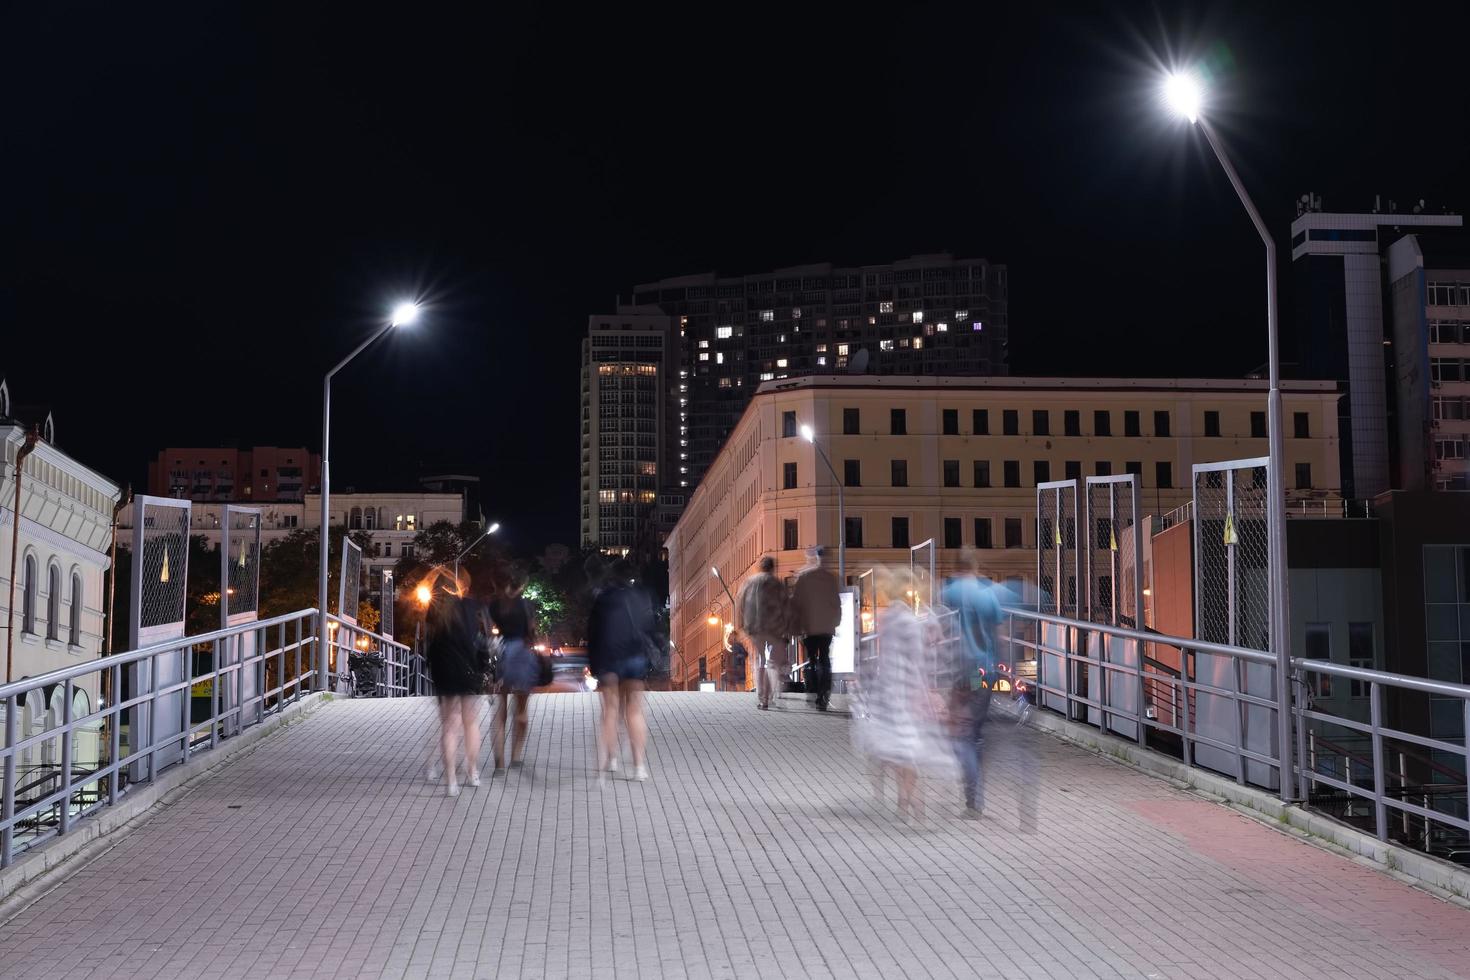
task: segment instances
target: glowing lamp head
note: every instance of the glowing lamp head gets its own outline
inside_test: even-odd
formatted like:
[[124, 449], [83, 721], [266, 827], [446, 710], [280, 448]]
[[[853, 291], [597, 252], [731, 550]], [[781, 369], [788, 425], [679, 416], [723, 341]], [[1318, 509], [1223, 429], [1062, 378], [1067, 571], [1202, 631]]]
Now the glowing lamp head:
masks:
[[1163, 96], [1165, 104], [1176, 114], [1185, 118], [1192, 124], [1197, 122], [1203, 98], [1203, 87], [1197, 76], [1188, 72], [1177, 72], [1169, 74], [1164, 83]]
[[802, 425], [799, 430], [802, 438], [809, 442], [814, 442], [814, 431], [810, 425]]
[[706, 618], [709, 625], [714, 626], [719, 625], [720, 621], [719, 617], [715, 615], [710, 615]]
[[432, 594], [430, 587], [426, 584], [419, 584], [415, 590], [415, 598], [422, 606], [426, 606], [431, 602]]
[[491, 524], [487, 530], [486, 534], [493, 534], [497, 532], [501, 528], [498, 522]]
[[419, 305], [412, 302], [403, 302], [394, 307], [391, 318], [391, 325], [395, 327], [409, 326], [417, 320], [419, 313]]

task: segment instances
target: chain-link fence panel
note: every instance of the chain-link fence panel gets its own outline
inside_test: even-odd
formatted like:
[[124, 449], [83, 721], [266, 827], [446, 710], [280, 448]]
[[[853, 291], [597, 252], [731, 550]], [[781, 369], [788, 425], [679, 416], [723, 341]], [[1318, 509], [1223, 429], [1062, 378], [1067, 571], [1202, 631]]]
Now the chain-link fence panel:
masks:
[[[1116, 476], [1086, 478], [1084, 494], [1085, 507], [1083, 548], [1087, 597], [1082, 617], [1094, 622], [1139, 628], [1142, 584], [1136, 558], [1141, 550], [1138, 477], [1133, 473]], [[1088, 666], [1085, 686], [1106, 708], [1089, 708], [1089, 721], [1127, 738], [1137, 739], [1138, 725], [1106, 709], [1116, 707], [1120, 713], [1135, 717], [1141, 696], [1139, 680], [1132, 674]], [[1103, 662], [1121, 664], [1136, 669], [1142, 661], [1144, 651], [1139, 641], [1090, 633], [1088, 656]]]
[[360, 600], [362, 557], [362, 549], [348, 537], [344, 536], [342, 553], [337, 616], [356, 624]]
[[259, 576], [261, 552], [261, 513], [258, 509], [244, 508], [226, 505], [224, 517], [224, 540], [222, 546], [222, 591], [223, 625], [227, 625], [231, 617], [259, 613]]
[[146, 635], [149, 630], [183, 623], [185, 618], [190, 524], [190, 504], [186, 501], [140, 496], [135, 499], [135, 589], [131, 600], [135, 608], [134, 624], [143, 635], [133, 637], [135, 642], [147, 642]]
[[[1194, 465], [1195, 573], [1196, 635], [1201, 640], [1268, 652], [1271, 623], [1271, 549], [1267, 511], [1271, 491], [1266, 457]], [[1194, 712], [1197, 732], [1266, 755], [1276, 755], [1276, 734], [1273, 710], [1258, 705], [1237, 706], [1232, 700], [1199, 692]], [[1234, 658], [1199, 653], [1195, 662], [1194, 679], [1229, 690], [1238, 690], [1275, 701], [1276, 693], [1272, 668], [1265, 665], [1243, 665]], [[1266, 765], [1246, 760], [1243, 769], [1237, 755], [1202, 745], [1195, 752], [1198, 763], [1268, 788], [1276, 788], [1277, 774]]]
[[[1039, 611], [1073, 618], [1077, 618], [1081, 567], [1077, 536], [1078, 524], [1078, 487], [1076, 479], [1037, 484], [1037, 582]], [[1068, 682], [1068, 667], [1064, 656], [1051, 651], [1066, 651], [1069, 629], [1052, 624], [1040, 624], [1039, 631], [1038, 673], [1044, 685], [1070, 691], [1075, 686]], [[1063, 696], [1044, 692], [1040, 699], [1044, 706], [1067, 713], [1067, 701]]]
[[394, 637], [394, 621], [396, 594], [392, 570], [384, 568], [381, 573], [380, 598], [380, 633], [390, 638]]

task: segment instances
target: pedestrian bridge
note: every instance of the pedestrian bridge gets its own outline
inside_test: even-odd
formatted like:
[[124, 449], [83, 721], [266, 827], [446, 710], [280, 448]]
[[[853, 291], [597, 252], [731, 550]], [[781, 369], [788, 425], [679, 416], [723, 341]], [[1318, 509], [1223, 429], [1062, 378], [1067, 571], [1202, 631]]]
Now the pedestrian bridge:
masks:
[[[649, 695], [652, 779], [599, 783], [593, 771], [596, 695], [560, 694], [533, 697], [526, 765], [452, 798], [424, 779], [438, 727], [433, 699], [300, 699], [294, 721], [256, 726], [270, 732], [168, 794], [128, 825], [98, 840], [0, 905], [0, 975], [7, 977], [883, 977], [1470, 977], [1470, 912], [1372, 867], [1034, 727], [999, 727], [989, 741], [985, 819], [962, 821], [955, 787], [930, 781], [926, 821], [907, 825], [896, 815], [891, 787], [879, 803], [842, 713], [820, 714], [788, 696], [781, 711], [756, 712], [752, 695], [669, 692]], [[1034, 827], [1021, 828], [1026, 788], [1036, 788]], [[15, 869], [67, 840], [63, 836], [16, 857]]]

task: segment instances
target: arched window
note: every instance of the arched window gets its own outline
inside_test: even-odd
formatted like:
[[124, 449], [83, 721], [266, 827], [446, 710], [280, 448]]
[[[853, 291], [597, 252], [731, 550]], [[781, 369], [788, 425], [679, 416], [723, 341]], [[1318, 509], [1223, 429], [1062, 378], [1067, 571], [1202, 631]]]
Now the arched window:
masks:
[[367, 531], [375, 529], [376, 522], [374, 509], [370, 507], [365, 510], [364, 517], [364, 527]]
[[349, 525], [350, 529], [357, 530], [362, 529], [362, 509], [356, 506], [351, 509]]
[[55, 640], [59, 638], [60, 624], [61, 576], [59, 567], [52, 563], [48, 568], [47, 625], [47, 639]]
[[35, 623], [37, 596], [37, 569], [34, 555], [27, 555], [24, 561], [22, 625], [22, 631], [33, 634], [36, 632]]
[[83, 606], [82, 580], [79, 573], [73, 572], [72, 577], [69, 628], [69, 643], [73, 646], [80, 646], [82, 637], [81, 622]]

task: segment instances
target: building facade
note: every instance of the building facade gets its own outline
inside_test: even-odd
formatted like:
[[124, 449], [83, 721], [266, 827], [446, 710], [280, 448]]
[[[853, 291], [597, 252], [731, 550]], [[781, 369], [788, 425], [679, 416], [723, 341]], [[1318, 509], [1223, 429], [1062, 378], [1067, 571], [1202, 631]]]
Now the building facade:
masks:
[[1006, 268], [981, 259], [957, 259], [947, 254], [917, 256], [888, 264], [845, 267], [822, 263], [741, 276], [691, 275], [638, 285], [633, 296], [638, 306], [654, 308], [674, 318], [681, 357], [678, 408], [671, 427], [678, 441], [677, 469], [663, 485], [671, 493], [688, 492], [701, 482], [761, 382], [850, 370], [871, 375], [1006, 375], [1008, 337]]
[[320, 492], [321, 457], [303, 448], [254, 447], [245, 449], [225, 448], [170, 448], [162, 450], [148, 465], [148, 493], [155, 496], [218, 502], [240, 501], [263, 502], [302, 501], [307, 492]]
[[[63, 452], [54, 443], [55, 430], [47, 416], [43, 438], [21, 459], [31, 425], [13, 416], [6, 384], [0, 380], [0, 443], [3, 447], [3, 469], [0, 473], [0, 616], [7, 627], [5, 663], [0, 670], [0, 683], [40, 675], [100, 656], [106, 627], [105, 580], [110, 561], [111, 522], [120, 491], [115, 484]], [[34, 690], [19, 708], [18, 737], [27, 738], [59, 723], [65, 708], [62, 684], [43, 692]], [[21, 782], [60, 762], [60, 745], [53, 739], [24, 754], [20, 761]], [[96, 767], [100, 745], [96, 729], [78, 732], [73, 743], [73, 763], [79, 768]], [[95, 677], [85, 677], [74, 686], [72, 709], [79, 718], [94, 711], [100, 694]], [[15, 503], [18, 465], [21, 491], [18, 515]], [[10, 579], [13, 555], [16, 581]], [[0, 724], [7, 708], [0, 703]]]
[[[1266, 456], [1265, 381], [817, 376], [762, 384], [668, 538], [672, 638], [692, 678], [701, 659], [709, 676], [721, 676], [723, 657], [719, 623], [731, 620], [730, 600], [710, 570], [716, 568], [734, 593], [762, 555], [773, 555], [780, 575], [793, 575], [805, 563], [804, 550], [820, 543], [835, 552], [839, 511], [832, 476], [799, 429], [810, 424], [843, 486], [847, 578], [880, 564], [908, 561], [908, 548], [933, 538], [941, 574], [953, 571], [962, 545], [982, 550], [987, 574], [1001, 581], [1036, 582], [1036, 486], [1039, 482], [1132, 472], [1140, 475], [1142, 513], [1166, 515], [1190, 501], [1193, 463]], [[1285, 491], [1292, 503], [1315, 512], [1340, 506], [1335, 385], [1328, 382], [1287, 382], [1283, 388], [1286, 414]]]
[[[1367, 499], [1395, 487], [1393, 456], [1400, 423], [1390, 424], [1391, 401], [1388, 380], [1394, 354], [1427, 344], [1427, 318], [1422, 315], [1424, 303], [1417, 303], [1422, 336], [1399, 340], [1400, 324], [1390, 322], [1385, 311], [1396, 309], [1392, 284], [1406, 273], [1408, 256], [1390, 262], [1391, 247], [1407, 234], [1436, 229], [1459, 228], [1464, 224], [1460, 215], [1423, 213], [1422, 205], [1402, 214], [1391, 201], [1386, 211], [1359, 213], [1323, 211], [1320, 198], [1307, 194], [1299, 204], [1297, 217], [1291, 224], [1293, 276], [1300, 373], [1307, 378], [1331, 380], [1343, 386], [1338, 425], [1344, 495]], [[1421, 432], [1409, 440], [1416, 447], [1424, 440]]]
[[672, 491], [673, 500], [659, 498], [676, 466], [678, 454], [670, 423], [683, 410], [677, 378], [679, 361], [674, 318], [652, 310], [621, 306], [615, 314], [590, 317], [582, 348], [581, 395], [581, 539], [583, 547], [596, 547], [607, 553], [629, 553], [654, 532], [660, 513], [678, 512], [683, 495]]

